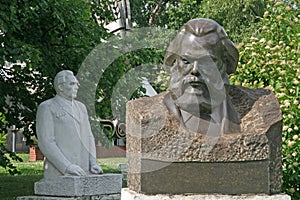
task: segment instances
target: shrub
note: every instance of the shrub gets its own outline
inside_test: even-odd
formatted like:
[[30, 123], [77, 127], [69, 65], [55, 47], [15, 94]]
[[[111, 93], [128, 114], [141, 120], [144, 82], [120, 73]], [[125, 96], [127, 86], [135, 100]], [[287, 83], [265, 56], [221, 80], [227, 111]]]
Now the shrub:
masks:
[[259, 27], [251, 38], [238, 45], [240, 52], [240, 60], [239, 67], [236, 74], [231, 77], [232, 84], [241, 85], [248, 87], [261, 88], [268, 88], [274, 92], [281, 106], [283, 117], [283, 184], [282, 191], [291, 195], [293, 199], [300, 199], [300, 172], [299, 167], [300, 159], [300, 137], [299, 133], [300, 107], [299, 101], [300, 65], [299, 67], [300, 59], [300, 14], [299, 9], [300, 3], [294, 4], [288, 1], [279, 0], [277, 1], [270, 0], [267, 6], [266, 10], [262, 19], [259, 23], [254, 26]]
[[5, 126], [7, 122], [5, 116], [0, 111], [0, 167], [2, 167], [6, 169], [11, 175], [20, 174], [20, 171], [17, 170], [16, 166], [13, 165], [12, 160], [18, 161], [22, 161], [23, 160], [19, 157], [13, 152], [9, 150], [8, 149], [6, 145], [6, 137], [7, 135]]

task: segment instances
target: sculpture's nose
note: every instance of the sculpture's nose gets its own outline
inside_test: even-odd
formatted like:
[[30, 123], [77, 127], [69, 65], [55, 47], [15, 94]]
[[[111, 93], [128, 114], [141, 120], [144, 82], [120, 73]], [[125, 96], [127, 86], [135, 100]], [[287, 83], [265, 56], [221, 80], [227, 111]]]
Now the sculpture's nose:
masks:
[[200, 75], [199, 68], [199, 61], [194, 61], [192, 65], [192, 68], [190, 73], [193, 75], [198, 77]]
[[77, 84], [76, 83], [74, 88], [77, 90], [79, 89], [79, 85]]

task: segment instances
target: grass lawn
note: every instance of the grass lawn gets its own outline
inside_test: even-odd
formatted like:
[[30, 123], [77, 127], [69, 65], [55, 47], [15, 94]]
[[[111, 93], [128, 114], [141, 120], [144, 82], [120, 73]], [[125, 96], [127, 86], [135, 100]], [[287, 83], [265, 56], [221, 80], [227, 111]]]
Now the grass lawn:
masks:
[[[20, 170], [22, 174], [20, 175], [11, 176], [8, 172], [6, 172], [4, 168], [0, 168], [0, 200], [11, 200], [16, 199], [17, 196], [26, 196], [34, 194], [34, 183], [42, 178], [43, 174], [43, 162], [41, 161], [33, 162], [29, 162], [29, 154], [18, 154], [23, 160], [23, 162], [13, 162], [16, 167]], [[102, 168], [105, 173], [120, 173], [119, 164], [126, 162], [124, 158], [107, 158], [103, 159], [97, 159]]]

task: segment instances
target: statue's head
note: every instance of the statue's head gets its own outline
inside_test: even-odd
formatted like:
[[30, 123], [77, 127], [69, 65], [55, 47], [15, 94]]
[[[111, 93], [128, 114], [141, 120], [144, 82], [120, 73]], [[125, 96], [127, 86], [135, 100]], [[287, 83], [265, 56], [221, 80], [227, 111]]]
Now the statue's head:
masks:
[[57, 74], [54, 79], [54, 86], [57, 94], [69, 100], [76, 98], [79, 84], [78, 81], [74, 75], [72, 71], [68, 70], [63, 70], [58, 73]]
[[171, 75], [169, 88], [173, 95], [175, 102], [184, 109], [194, 109], [195, 104], [199, 105], [201, 109], [209, 109], [220, 104], [226, 97], [224, 86], [224, 84], [229, 84], [228, 78], [228, 74], [234, 73], [237, 66], [239, 55], [238, 51], [231, 40], [229, 40], [227, 35], [223, 28], [216, 22], [210, 19], [199, 18], [191, 20], [184, 25], [169, 46], [164, 61], [164, 65], [170, 71]]

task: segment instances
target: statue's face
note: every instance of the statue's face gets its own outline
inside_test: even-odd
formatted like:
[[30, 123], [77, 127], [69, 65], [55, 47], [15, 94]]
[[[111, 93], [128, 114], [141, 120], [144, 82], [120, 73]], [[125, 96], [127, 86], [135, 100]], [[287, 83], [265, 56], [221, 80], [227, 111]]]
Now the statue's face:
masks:
[[190, 110], [195, 108], [195, 104], [205, 109], [209, 109], [222, 103], [225, 97], [224, 83], [223, 80], [226, 74], [222, 60], [222, 48], [218, 42], [218, 38], [217, 34], [212, 32], [202, 37], [196, 37], [191, 34], [185, 34], [176, 54], [177, 54], [176, 60], [171, 68], [170, 88], [173, 93], [177, 104], [184, 109]]
[[76, 98], [78, 89], [79, 89], [78, 85], [79, 85], [77, 80], [75, 76], [71, 75], [70, 75], [66, 77], [66, 81], [60, 85], [61, 95], [62, 96], [67, 99], [70, 100]]

